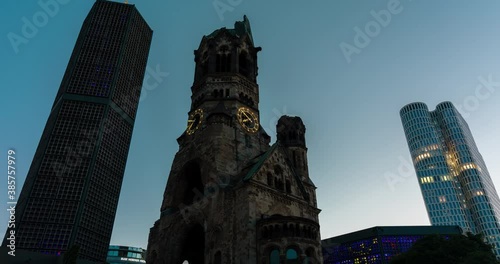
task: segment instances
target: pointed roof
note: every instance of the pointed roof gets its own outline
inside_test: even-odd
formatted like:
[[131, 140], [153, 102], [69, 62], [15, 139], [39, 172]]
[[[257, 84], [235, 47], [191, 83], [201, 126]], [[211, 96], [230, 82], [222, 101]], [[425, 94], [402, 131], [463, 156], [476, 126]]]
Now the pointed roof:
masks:
[[[251, 168], [247, 171], [243, 181], [246, 182], [250, 181], [272, 154], [276, 151], [280, 151], [285, 156], [285, 160], [286, 164], [289, 168], [291, 170], [292, 174], [295, 179], [304, 198], [306, 198], [306, 193], [307, 193], [305, 189], [304, 184], [292, 165], [290, 160], [288, 156], [282, 147], [279, 142], [275, 142], [270, 149], [261, 155], [256, 157], [252, 162]], [[314, 184], [309, 179], [308, 183], [314, 186]]]

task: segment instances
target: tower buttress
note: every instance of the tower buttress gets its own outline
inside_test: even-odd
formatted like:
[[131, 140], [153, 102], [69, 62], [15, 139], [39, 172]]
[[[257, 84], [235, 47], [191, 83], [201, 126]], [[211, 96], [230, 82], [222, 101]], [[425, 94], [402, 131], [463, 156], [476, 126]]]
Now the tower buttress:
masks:
[[309, 176], [307, 162], [307, 149], [305, 141], [305, 133], [306, 129], [300, 117], [283, 116], [278, 120], [277, 129], [277, 139], [280, 144], [287, 150], [287, 153], [296, 171], [301, 177], [302, 181], [309, 179]]

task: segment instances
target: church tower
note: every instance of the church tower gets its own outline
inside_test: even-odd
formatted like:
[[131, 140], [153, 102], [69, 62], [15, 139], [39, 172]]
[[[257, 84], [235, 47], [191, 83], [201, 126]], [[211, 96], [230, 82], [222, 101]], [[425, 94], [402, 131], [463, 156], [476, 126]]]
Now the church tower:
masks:
[[173, 161], [160, 212], [160, 217], [151, 229], [149, 237], [147, 263], [154, 264], [181, 264], [187, 260], [190, 264], [257, 263], [322, 263], [318, 215], [320, 211], [316, 203], [315, 187], [308, 175], [305, 139], [305, 127], [300, 118], [283, 116], [278, 123], [278, 141], [271, 146], [269, 136], [260, 125], [257, 54], [262, 48], [254, 46], [249, 20], [245, 16], [243, 21], [236, 22], [233, 29], [221, 28], [203, 37], [198, 49], [194, 51], [196, 67], [186, 131], [178, 138], [179, 149]]

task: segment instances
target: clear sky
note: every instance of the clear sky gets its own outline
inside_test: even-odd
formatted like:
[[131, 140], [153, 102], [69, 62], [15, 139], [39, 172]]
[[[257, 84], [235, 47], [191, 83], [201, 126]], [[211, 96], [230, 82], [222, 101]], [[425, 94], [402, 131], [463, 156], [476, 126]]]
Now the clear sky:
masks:
[[[307, 1], [221, 0], [188, 1], [132, 0], [154, 31], [148, 67], [169, 73], [156, 88], [145, 92], [138, 111], [111, 242], [117, 244], [146, 247], [149, 229], [159, 217], [159, 210], [173, 157], [178, 148], [176, 139], [185, 130], [190, 101], [190, 90], [194, 75], [194, 51], [198, 46], [202, 37], [221, 27], [231, 27], [246, 14], [250, 20], [255, 44], [264, 48], [259, 54], [260, 116], [262, 125], [275, 141], [275, 123], [282, 114], [301, 116], [305, 124], [310, 174], [317, 188], [322, 239], [378, 225], [429, 225], [428, 219], [413, 167], [408, 167], [410, 156], [399, 116], [400, 108], [410, 102], [423, 101], [433, 110], [438, 102], [449, 101], [461, 107], [496, 186], [500, 189], [500, 123], [500, 20], [498, 16], [500, 2], [491, 0], [477, 2], [461, 0], [435, 1], [403, 0], [398, 4], [392, 0], [362, 1]], [[0, 21], [0, 78], [2, 85], [0, 124], [0, 169], [6, 179], [0, 179], [0, 200], [2, 209], [7, 207], [6, 167], [7, 149], [14, 148], [17, 153], [18, 191], [24, 181], [83, 21], [95, 1], [57, 0], [58, 8], [47, 13], [36, 1], [3, 0]], [[35, 16], [36, 32], [23, 32], [24, 20], [32, 21]], [[7, 219], [6, 210], [1, 210], [0, 234], [4, 235]], [[27, 39], [13, 46], [10, 39], [14, 34]], [[482, 86], [481, 79], [489, 83], [489, 90]], [[217, 11], [213, 4], [227, 11]]]

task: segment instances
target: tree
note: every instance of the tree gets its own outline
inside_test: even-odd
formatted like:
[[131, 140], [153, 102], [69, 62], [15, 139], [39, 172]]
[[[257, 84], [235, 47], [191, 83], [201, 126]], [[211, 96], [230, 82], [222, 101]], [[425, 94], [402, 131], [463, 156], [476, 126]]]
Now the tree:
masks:
[[484, 242], [482, 235], [473, 235], [469, 232], [466, 236], [462, 235], [450, 235], [448, 239], [441, 235], [429, 235], [417, 241], [408, 251], [397, 256], [391, 260], [390, 264], [471, 264], [500, 264], [500, 261], [498, 261], [492, 251], [492, 247]]

